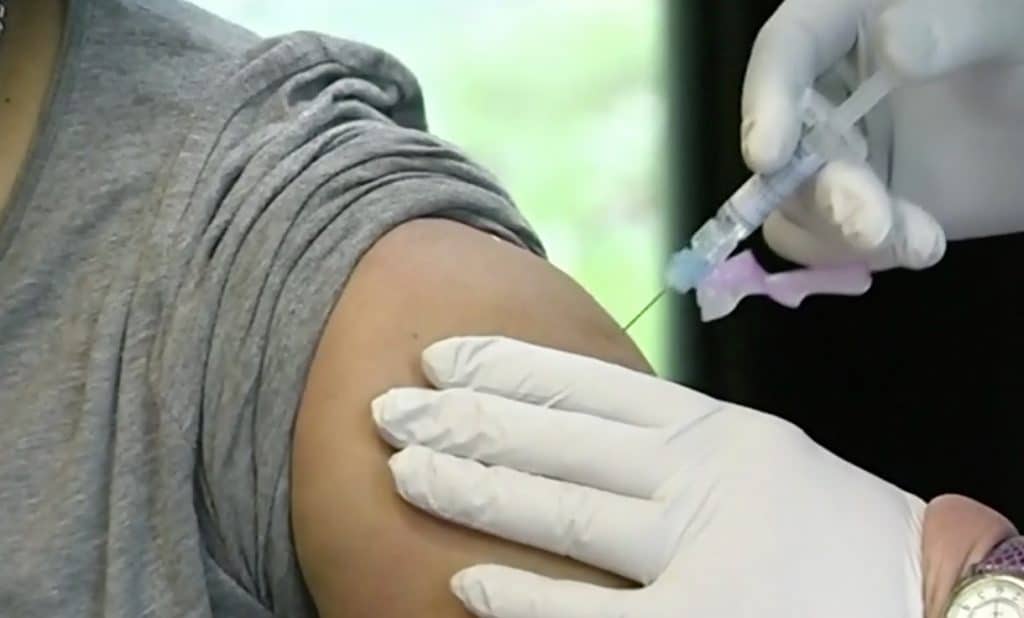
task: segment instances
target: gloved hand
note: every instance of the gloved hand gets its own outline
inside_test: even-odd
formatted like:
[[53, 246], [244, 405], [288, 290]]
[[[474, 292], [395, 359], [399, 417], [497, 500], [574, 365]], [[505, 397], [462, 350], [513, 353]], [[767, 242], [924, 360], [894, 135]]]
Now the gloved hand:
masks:
[[770, 246], [783, 257], [808, 265], [830, 265], [853, 261], [869, 263], [875, 270], [895, 267], [924, 268], [937, 262], [945, 251], [945, 235], [955, 240], [1024, 230], [1024, 35], [1024, 0], [787, 0], [764, 26], [756, 40], [748, 66], [743, 93], [742, 150], [752, 170], [769, 173], [789, 160], [799, 136], [799, 109], [806, 89], [817, 81], [818, 90], [837, 102], [879, 67], [886, 67], [902, 84], [867, 118], [866, 134], [869, 150], [868, 164], [841, 162], [828, 165], [798, 198], [774, 213], [765, 223], [764, 234]]
[[452, 589], [473, 614], [497, 618], [677, 618], [683, 616], [782, 618], [919, 618], [923, 614], [920, 565], [922, 501], [827, 452], [794, 426], [774, 416], [716, 400], [687, 388], [596, 360], [500, 338], [456, 338], [430, 346], [423, 355], [424, 372], [439, 389], [397, 389], [375, 400], [372, 412], [385, 439], [402, 450], [390, 460], [399, 493], [414, 506], [456, 523], [575, 559], [642, 583], [642, 589], [623, 591], [552, 579], [497, 565], [474, 566], [453, 576]]

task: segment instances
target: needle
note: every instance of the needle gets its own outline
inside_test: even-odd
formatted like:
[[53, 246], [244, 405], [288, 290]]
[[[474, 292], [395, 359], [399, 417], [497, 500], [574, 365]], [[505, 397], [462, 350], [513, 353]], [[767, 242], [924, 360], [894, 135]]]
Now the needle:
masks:
[[632, 319], [626, 324], [623, 330], [627, 331], [657, 303], [665, 294], [667, 290], [666, 288], [662, 288]]

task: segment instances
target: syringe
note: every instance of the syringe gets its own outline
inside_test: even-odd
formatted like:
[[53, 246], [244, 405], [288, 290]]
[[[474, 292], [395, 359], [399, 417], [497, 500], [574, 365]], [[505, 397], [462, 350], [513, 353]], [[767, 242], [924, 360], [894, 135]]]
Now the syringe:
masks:
[[864, 156], [867, 148], [853, 126], [891, 90], [892, 82], [881, 70], [866, 80], [838, 108], [832, 108], [817, 92], [809, 91], [810, 98], [804, 125], [804, 132], [793, 157], [784, 167], [770, 175], [753, 175], [720, 207], [714, 216], [700, 227], [691, 238], [689, 245], [671, 256], [666, 273], [666, 285], [679, 293], [685, 293], [697, 287], [715, 268], [732, 254], [740, 243], [762, 225], [769, 215], [794, 193], [829, 160], [852, 154]]

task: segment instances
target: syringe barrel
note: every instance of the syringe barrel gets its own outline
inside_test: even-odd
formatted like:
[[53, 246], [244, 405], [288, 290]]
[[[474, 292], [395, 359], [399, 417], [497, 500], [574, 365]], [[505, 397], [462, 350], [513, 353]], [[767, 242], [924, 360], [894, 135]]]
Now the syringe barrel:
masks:
[[825, 159], [802, 141], [798, 147], [793, 157], [784, 167], [769, 175], [753, 175], [735, 192], [719, 210], [719, 214], [728, 211], [731, 218], [737, 219], [744, 227], [742, 239], [747, 237], [763, 224], [767, 217], [787, 199], [794, 195], [800, 186], [825, 165]]
[[700, 253], [711, 263], [716, 264], [728, 257], [740, 243], [762, 225], [769, 215], [791, 196], [824, 165], [825, 159], [801, 142], [794, 156], [784, 167], [769, 175], [753, 175], [719, 208], [714, 217], [698, 230], [691, 239], [691, 248]]
[[677, 292], [684, 293], [697, 286], [715, 266], [728, 258], [743, 240], [750, 236], [783, 201], [791, 196], [824, 165], [826, 159], [802, 142], [794, 156], [787, 165], [771, 175], [753, 175], [718, 210], [714, 216], [700, 227], [691, 238], [689, 246], [673, 255], [666, 270], [666, 284]]

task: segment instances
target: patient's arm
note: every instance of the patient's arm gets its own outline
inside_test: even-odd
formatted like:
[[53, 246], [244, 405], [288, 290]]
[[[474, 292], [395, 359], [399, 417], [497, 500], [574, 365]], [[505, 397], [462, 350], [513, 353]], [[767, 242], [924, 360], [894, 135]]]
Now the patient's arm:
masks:
[[524, 251], [460, 224], [439, 220], [420, 220], [400, 227], [380, 240], [358, 265], [327, 325], [313, 364], [296, 427], [292, 477], [292, 521], [302, 572], [324, 618], [459, 617], [466, 615], [448, 589], [448, 578], [461, 568], [481, 562], [494, 562], [531, 569], [548, 575], [622, 586], [621, 580], [573, 562], [477, 534], [431, 518], [404, 504], [395, 492], [386, 462], [391, 452], [375, 433], [369, 403], [390, 387], [426, 384], [419, 368], [419, 354], [430, 343], [454, 335], [498, 334], [594, 356], [649, 372], [649, 366], [626, 336], [584, 291], [552, 266]]

